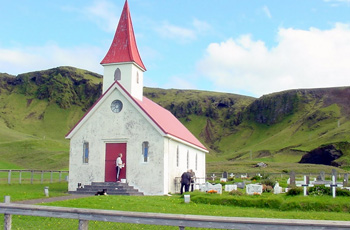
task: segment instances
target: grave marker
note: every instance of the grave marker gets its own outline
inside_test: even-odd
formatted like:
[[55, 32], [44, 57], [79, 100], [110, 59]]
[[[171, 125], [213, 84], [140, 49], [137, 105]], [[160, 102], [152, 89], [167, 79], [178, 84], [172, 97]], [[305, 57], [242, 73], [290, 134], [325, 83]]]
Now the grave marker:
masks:
[[292, 171], [290, 173], [290, 178], [289, 187], [295, 187], [296, 186], [295, 177], [295, 173], [296, 172]]
[[262, 187], [262, 185], [254, 184], [248, 184], [246, 187], [246, 192], [248, 195], [252, 195], [259, 194], [259, 196], [262, 192], [263, 185]]
[[343, 187], [348, 187], [348, 182], [349, 184], [348, 179], [348, 173], [346, 173], [344, 174]]

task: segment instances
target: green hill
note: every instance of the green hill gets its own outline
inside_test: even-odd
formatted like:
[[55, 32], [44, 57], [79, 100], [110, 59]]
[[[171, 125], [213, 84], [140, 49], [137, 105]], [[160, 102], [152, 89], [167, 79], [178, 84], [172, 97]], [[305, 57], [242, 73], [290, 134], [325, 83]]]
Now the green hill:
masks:
[[[235, 171], [245, 172], [262, 170], [253, 166], [262, 161], [269, 165], [264, 170], [268, 172], [279, 172], [291, 170], [306, 171], [328, 170], [326, 166], [311, 164], [298, 164], [302, 156], [310, 152], [312, 160], [312, 150], [319, 148], [323, 155], [330, 149], [323, 146], [334, 146], [333, 151], [337, 151], [340, 158], [329, 160], [329, 164], [346, 169], [350, 163], [350, 115], [350, 87], [339, 88], [292, 90], [265, 95], [260, 98], [255, 98], [233, 94], [193, 90], [145, 88], [144, 95], [169, 110], [205, 144], [210, 151], [207, 157], [207, 168], [209, 172], [220, 171]], [[68, 169], [69, 142], [64, 139], [65, 135], [101, 95], [102, 83], [102, 76], [88, 71], [69, 67], [59, 67], [53, 69], [22, 74], [15, 76], [0, 73], [0, 168], [61, 169]]]

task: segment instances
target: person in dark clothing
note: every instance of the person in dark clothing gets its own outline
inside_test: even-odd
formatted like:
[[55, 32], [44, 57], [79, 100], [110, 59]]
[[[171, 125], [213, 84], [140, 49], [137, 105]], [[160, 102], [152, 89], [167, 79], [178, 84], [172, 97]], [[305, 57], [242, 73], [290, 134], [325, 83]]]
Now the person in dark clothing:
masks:
[[187, 192], [189, 191], [189, 188], [191, 180], [191, 174], [187, 171], [188, 172], [184, 172], [181, 177], [181, 188], [180, 193], [183, 194], [183, 190], [184, 188], [186, 193]]

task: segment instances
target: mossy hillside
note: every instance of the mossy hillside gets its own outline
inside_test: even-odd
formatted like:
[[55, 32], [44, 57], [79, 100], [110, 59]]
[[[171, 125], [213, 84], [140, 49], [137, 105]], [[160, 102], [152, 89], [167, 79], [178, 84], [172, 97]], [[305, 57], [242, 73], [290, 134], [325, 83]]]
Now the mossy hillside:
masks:
[[[350, 87], [304, 90], [293, 90], [266, 95], [258, 99], [239, 95], [206, 91], [145, 88], [144, 95], [171, 111], [211, 151], [207, 156], [208, 169], [215, 168], [210, 165], [221, 166], [226, 169], [232, 163], [249, 166], [259, 161], [273, 162], [273, 169], [280, 170], [279, 164], [284, 165], [290, 162], [295, 169], [302, 155], [313, 149], [326, 144], [345, 143], [349, 142], [350, 126], [349, 117], [350, 105], [345, 99], [350, 97]], [[52, 69], [23, 74], [16, 77], [0, 74], [0, 121], [6, 128], [0, 130], [0, 136], [4, 136], [8, 142], [28, 139], [33, 140], [50, 140], [60, 142], [64, 140], [64, 136], [76, 123], [98, 98], [101, 93], [101, 76], [87, 71], [70, 67], [60, 67]], [[346, 167], [349, 161], [348, 151], [345, 151], [343, 156], [337, 160]]]

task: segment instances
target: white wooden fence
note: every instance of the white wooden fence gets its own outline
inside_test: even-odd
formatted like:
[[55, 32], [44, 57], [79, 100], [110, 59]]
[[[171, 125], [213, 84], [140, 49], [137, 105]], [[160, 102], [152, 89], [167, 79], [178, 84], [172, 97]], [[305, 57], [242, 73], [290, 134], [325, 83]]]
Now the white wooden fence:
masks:
[[0, 169], [0, 184], [3, 183], [12, 184], [19, 183], [17, 184], [28, 183], [32, 184], [35, 183], [39, 183], [43, 184], [45, 182], [51, 182], [49, 183], [65, 181], [68, 176], [69, 171], [59, 171], [31, 170], [8, 170]]
[[346, 229], [350, 229], [350, 221], [336, 221], [314, 220], [282, 219], [256, 218], [232, 217], [205, 216], [199, 215], [187, 215], [171, 214], [151, 213], [129, 212], [122, 211], [102, 210], [74, 208], [56, 207], [47, 206], [29, 205], [10, 203], [0, 203], [0, 213], [4, 213], [4, 230], [11, 230], [12, 225], [12, 215], [18, 215], [33, 216], [75, 219], [79, 220], [79, 225], [78, 229], [83, 230], [88, 230], [89, 221], [96, 221], [113, 222], [139, 224], [170, 226], [178, 226], [180, 230], [184, 230], [187, 227], [226, 229], [240, 229], [244, 230], [259, 229], [277, 230], [281, 229], [292, 230], [300, 229], [304, 230], [313, 229], [335, 229], [339, 230]]

